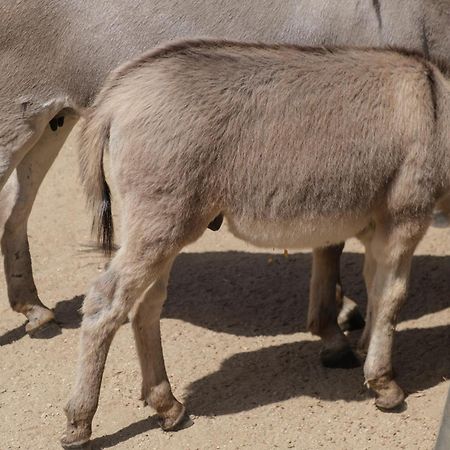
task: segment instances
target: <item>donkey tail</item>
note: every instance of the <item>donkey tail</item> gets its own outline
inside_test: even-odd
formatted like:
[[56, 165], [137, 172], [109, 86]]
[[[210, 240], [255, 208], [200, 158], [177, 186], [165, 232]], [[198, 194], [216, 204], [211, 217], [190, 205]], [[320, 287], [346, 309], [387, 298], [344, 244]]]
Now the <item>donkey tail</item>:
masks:
[[100, 246], [107, 255], [111, 255], [114, 245], [114, 231], [112, 214], [111, 209], [111, 192], [105, 177], [103, 158], [109, 144], [110, 120], [109, 114], [105, 114], [101, 109], [94, 106], [88, 113], [82, 126], [79, 153], [80, 176], [86, 194], [89, 206], [92, 208], [94, 215], [92, 229], [97, 235], [97, 241]]

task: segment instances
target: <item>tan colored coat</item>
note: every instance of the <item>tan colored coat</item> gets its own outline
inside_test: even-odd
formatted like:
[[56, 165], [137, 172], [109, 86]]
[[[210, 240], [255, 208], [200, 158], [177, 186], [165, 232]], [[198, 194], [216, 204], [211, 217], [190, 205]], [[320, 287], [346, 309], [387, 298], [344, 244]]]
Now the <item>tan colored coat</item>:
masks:
[[[27, 234], [27, 222], [38, 188], [83, 108], [92, 103], [108, 73], [121, 63], [165, 41], [183, 37], [204, 36], [250, 41], [287, 42], [305, 45], [351, 45], [380, 47], [397, 46], [419, 51], [434, 60], [441, 59], [450, 67], [450, 0], [339, 0], [339, 7], [331, 0], [132, 0], [98, 0], [92, 3], [81, 0], [5, 0], [0, 3], [0, 166], [0, 226], [4, 231], [1, 245], [4, 256], [9, 299], [13, 309], [26, 315], [29, 320], [27, 331], [33, 333], [54, 317], [53, 313], [40, 302], [33, 277]], [[316, 275], [322, 279], [329, 274], [330, 260], [340, 255], [338, 249], [319, 250], [325, 264], [315, 264]], [[349, 321], [347, 299], [340, 323]], [[1, 189], [8, 179], [8, 187]]]
[[[171, 264], [182, 247], [198, 238], [217, 214], [223, 213], [235, 235], [256, 245], [280, 247], [322, 247], [359, 234], [368, 242], [370, 267], [366, 267], [365, 275], [370, 300], [374, 306], [367, 359], [364, 368], [366, 382], [378, 394], [377, 405], [387, 409], [399, 405], [405, 397], [393, 378], [391, 358], [396, 315], [406, 295], [411, 259], [415, 248], [429, 224], [429, 215], [436, 202], [450, 188], [450, 85], [435, 66], [412, 54], [389, 51], [303, 48], [294, 46], [234, 43], [223, 41], [196, 41], [173, 44], [154, 51], [114, 71], [94, 105], [83, 128], [80, 151], [83, 182], [92, 205], [99, 216], [101, 236], [107, 250], [112, 242], [111, 200], [102, 165], [103, 152], [109, 147], [112, 177], [125, 206], [121, 217], [123, 224], [122, 246], [106, 272], [97, 279], [85, 300], [80, 363], [75, 390], [66, 410], [69, 421], [64, 443], [87, 440], [97, 402], [104, 361], [112, 336], [134, 304], [145, 294], [133, 320], [135, 332], [158, 321]], [[184, 419], [184, 408], [173, 396], [167, 379], [159, 342], [152, 338], [139, 346], [144, 379], [143, 396], [161, 414], [163, 429], [173, 429]]]

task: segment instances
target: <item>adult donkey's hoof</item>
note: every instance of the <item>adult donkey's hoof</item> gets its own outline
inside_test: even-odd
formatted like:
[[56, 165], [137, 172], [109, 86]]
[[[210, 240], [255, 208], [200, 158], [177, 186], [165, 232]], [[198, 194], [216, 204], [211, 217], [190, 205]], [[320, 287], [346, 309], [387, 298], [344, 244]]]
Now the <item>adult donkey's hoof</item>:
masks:
[[59, 326], [55, 323], [55, 317], [53, 311], [48, 309], [43, 306], [35, 305], [26, 313], [26, 315], [28, 322], [25, 327], [26, 332], [33, 338], [48, 337], [49, 334], [54, 335], [59, 334], [60, 330]]
[[69, 450], [91, 450], [91, 444], [90, 439], [92, 431], [90, 423], [86, 421], [73, 422], [75, 423], [68, 422], [66, 430], [62, 437], [61, 436], [60, 442], [63, 448]]
[[371, 390], [374, 391], [377, 397], [374, 404], [382, 411], [390, 411], [401, 410], [404, 406], [405, 394], [395, 381], [387, 377], [381, 377], [377, 379], [368, 381], [367, 383]]

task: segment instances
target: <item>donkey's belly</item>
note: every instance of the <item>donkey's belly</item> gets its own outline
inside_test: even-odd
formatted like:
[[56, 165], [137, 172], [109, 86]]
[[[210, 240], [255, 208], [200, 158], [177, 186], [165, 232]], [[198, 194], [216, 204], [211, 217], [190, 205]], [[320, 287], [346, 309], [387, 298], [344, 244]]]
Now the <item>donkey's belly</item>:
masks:
[[226, 215], [231, 233], [237, 237], [254, 245], [262, 247], [291, 248], [312, 248], [321, 247], [338, 243], [356, 235], [369, 225], [370, 221], [370, 216], [362, 216], [349, 218], [338, 218], [334, 217], [311, 219], [302, 219], [287, 221], [262, 221]]

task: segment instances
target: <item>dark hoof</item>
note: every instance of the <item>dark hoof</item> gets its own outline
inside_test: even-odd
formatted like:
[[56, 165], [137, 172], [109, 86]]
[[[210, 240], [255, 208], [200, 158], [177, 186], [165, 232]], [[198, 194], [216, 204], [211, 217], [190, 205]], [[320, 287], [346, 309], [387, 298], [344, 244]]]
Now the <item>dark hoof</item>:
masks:
[[76, 444], [65, 444], [61, 442], [62, 448], [66, 449], [67, 450], [92, 450], [92, 445], [91, 441], [87, 441], [89, 442], [79, 444], [75, 443]]
[[320, 354], [321, 362], [324, 367], [331, 368], [339, 368], [346, 369], [355, 368], [361, 366], [361, 363], [350, 347], [347, 347], [342, 349], [338, 350], [323, 349]]
[[161, 419], [160, 418], [158, 422], [163, 431], [168, 432], [174, 432], [182, 430], [190, 427], [194, 425], [194, 423], [190, 417], [186, 414], [187, 415], [184, 415], [180, 421], [178, 421], [173, 425], [168, 424], [166, 423]]
[[384, 412], [400, 412], [406, 409], [405, 396], [402, 390], [399, 388], [391, 392], [387, 393], [380, 394], [379, 397], [375, 399], [375, 404], [377, 408]]
[[72, 422], [68, 421], [66, 430], [62, 436], [60, 442], [63, 448], [69, 450], [91, 450], [92, 446], [90, 439], [92, 433], [91, 428], [90, 422], [86, 420], [76, 422]]
[[391, 407], [387, 408], [383, 406], [383, 403], [379, 403], [376, 399], [375, 403], [376, 407], [382, 412], [387, 413], [391, 413], [396, 414], [401, 413], [407, 410], [407, 405], [405, 400], [403, 399], [398, 405]]
[[371, 380], [367, 383], [369, 387], [376, 395], [375, 405], [382, 411], [399, 412], [405, 409], [405, 395], [403, 391], [393, 379], [389, 376], [383, 376], [376, 379]]
[[165, 416], [160, 417], [158, 422], [161, 428], [165, 431], [178, 431], [182, 429], [187, 428], [193, 425], [193, 422], [187, 414], [184, 406], [177, 402], [171, 410], [166, 412]]
[[356, 330], [363, 329], [365, 325], [365, 321], [358, 308], [354, 308], [347, 313], [343, 318], [339, 317], [339, 326], [342, 331], [352, 331]]

